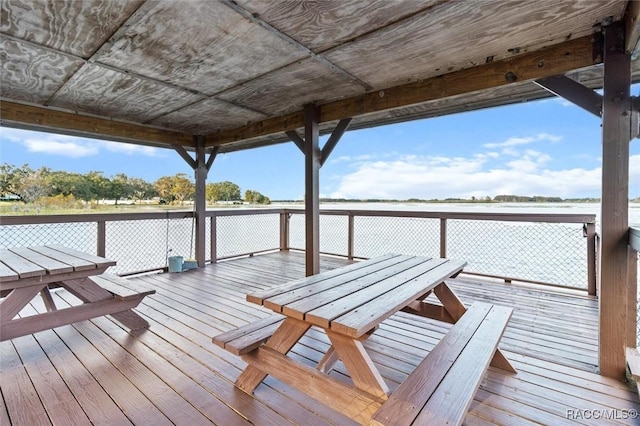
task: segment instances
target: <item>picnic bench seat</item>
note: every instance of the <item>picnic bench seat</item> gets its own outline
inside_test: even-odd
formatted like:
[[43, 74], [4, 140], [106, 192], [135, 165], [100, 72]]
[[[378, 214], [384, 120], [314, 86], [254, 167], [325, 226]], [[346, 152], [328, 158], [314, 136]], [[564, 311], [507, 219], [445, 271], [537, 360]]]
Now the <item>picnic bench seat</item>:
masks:
[[213, 338], [213, 343], [221, 347], [238, 356], [245, 354], [259, 347], [263, 343], [271, 337], [281, 324], [285, 317], [279, 314], [275, 314], [258, 321], [250, 323], [223, 333]]
[[[136, 307], [146, 296], [157, 293], [155, 289], [152, 289], [133, 281], [111, 274], [103, 274], [89, 277], [82, 280], [72, 280], [65, 283], [65, 288], [85, 302], [98, 302], [112, 296], [116, 303], [122, 303], [122, 309], [125, 306], [131, 306], [129, 308], [120, 310], [110, 309], [107, 313], [127, 326], [130, 330], [135, 331], [149, 328], [149, 323], [130, 309]], [[91, 286], [87, 289], [83, 284], [84, 280], [90, 280], [97, 284], [99, 287]]]
[[464, 419], [472, 400], [489, 365], [496, 352], [499, 341], [506, 327], [512, 312], [511, 308], [497, 306], [477, 301], [458, 321], [402, 384], [391, 394], [389, 398], [373, 416], [371, 424], [380, 425], [442, 424], [453, 425], [460, 425]]
[[149, 288], [127, 279], [111, 274], [103, 274], [89, 278], [99, 285], [99, 286], [108, 291], [117, 299], [126, 300], [138, 298], [141, 300], [146, 296], [151, 294], [155, 294], [156, 290]]
[[640, 353], [637, 348], [626, 347], [625, 354], [626, 352], [627, 374], [627, 378], [634, 382], [640, 396]]

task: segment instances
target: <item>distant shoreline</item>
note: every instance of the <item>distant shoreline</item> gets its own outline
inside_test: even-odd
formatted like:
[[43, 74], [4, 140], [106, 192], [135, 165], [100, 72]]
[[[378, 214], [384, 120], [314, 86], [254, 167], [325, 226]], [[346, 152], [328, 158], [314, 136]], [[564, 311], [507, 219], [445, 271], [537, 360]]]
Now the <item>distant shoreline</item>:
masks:
[[[582, 198], [560, 199], [556, 197], [530, 197], [533, 199], [494, 200], [479, 199], [477, 200], [448, 198], [449, 199], [439, 200], [408, 199], [404, 200], [394, 199], [345, 199], [321, 198], [320, 203], [325, 204], [336, 203], [334, 204], [355, 203], [397, 203], [428, 204], [493, 204], [516, 203], [528, 204], [535, 203], [543, 204], [554, 203], [558, 204], [569, 203], [581, 204], [592, 203], [600, 203], [600, 198]], [[304, 200], [272, 200], [272, 204], [280, 204], [284, 203], [293, 204], [304, 203]], [[640, 196], [629, 200], [629, 203], [640, 203]]]

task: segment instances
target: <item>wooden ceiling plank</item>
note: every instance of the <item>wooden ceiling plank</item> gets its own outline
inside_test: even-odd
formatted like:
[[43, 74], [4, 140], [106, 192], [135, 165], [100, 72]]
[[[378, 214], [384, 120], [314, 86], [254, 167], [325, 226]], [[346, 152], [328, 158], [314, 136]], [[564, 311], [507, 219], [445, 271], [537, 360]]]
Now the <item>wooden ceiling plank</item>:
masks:
[[191, 135], [129, 123], [116, 121], [34, 106], [26, 105], [3, 100], [0, 104], [0, 125], [10, 127], [26, 128], [35, 130], [46, 131], [85, 137], [91, 137], [129, 142], [144, 142], [167, 147], [176, 144], [186, 147], [192, 147], [193, 143]]
[[638, 57], [640, 46], [640, 1], [629, 1], [627, 7], [624, 18], [626, 31], [625, 37], [626, 41], [626, 51], [632, 54], [632, 58], [634, 59]]
[[333, 63], [325, 57], [317, 54], [301, 43], [282, 32], [257, 16], [246, 10], [235, 2], [230, 0], [221, 0], [222, 3], [252, 22], [260, 26], [303, 52], [320, 63], [363, 87], [367, 90], [371, 90], [373, 88], [369, 84], [359, 78]]
[[[593, 37], [587, 36], [507, 59], [450, 73], [427, 79], [321, 105], [321, 122], [333, 121], [381, 111], [388, 110], [438, 99], [498, 87], [511, 83], [529, 81], [564, 73], [597, 64], [602, 62], [602, 58], [593, 56]], [[304, 117], [303, 110], [280, 117], [276, 117], [244, 126], [239, 128], [207, 135], [208, 145], [214, 146], [237, 141], [296, 129], [304, 127]]]

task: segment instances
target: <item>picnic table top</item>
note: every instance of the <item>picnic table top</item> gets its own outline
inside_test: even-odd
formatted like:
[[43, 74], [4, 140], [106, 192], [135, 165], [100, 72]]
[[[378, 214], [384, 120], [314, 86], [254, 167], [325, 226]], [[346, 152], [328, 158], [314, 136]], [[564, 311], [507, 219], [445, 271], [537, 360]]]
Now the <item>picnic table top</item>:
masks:
[[388, 254], [341, 268], [297, 280], [275, 288], [248, 295], [247, 300], [267, 307], [282, 314], [355, 338], [359, 337], [376, 327], [379, 323], [430, 291], [444, 280], [460, 273], [466, 264], [464, 261], [406, 255]]
[[83, 273], [88, 276], [97, 274], [109, 267], [115, 265], [115, 261], [58, 245], [47, 245], [43, 246], [20, 247], [5, 249], [0, 249], [0, 283], [4, 289], [25, 280], [43, 282], [48, 280], [53, 281], [70, 273]]

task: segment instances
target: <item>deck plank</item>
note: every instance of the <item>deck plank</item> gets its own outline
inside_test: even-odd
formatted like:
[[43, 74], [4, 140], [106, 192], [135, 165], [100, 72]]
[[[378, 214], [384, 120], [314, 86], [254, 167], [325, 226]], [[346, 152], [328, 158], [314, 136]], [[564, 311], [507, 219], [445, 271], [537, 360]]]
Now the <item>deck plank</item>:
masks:
[[[50, 424], [53, 418], [41, 403], [41, 396], [57, 387], [51, 383], [65, 383], [69, 391], [59, 393], [63, 403], [71, 395], [92, 423], [130, 424], [172, 424], [183, 411], [199, 424], [265, 424], [354, 425], [353, 421], [270, 376], [250, 396], [232, 386], [246, 364], [239, 358], [211, 343], [212, 336], [272, 315], [271, 310], [245, 301], [245, 294], [265, 290], [305, 276], [304, 253], [282, 252], [225, 261], [183, 274], [148, 275], [130, 279], [157, 292], [145, 298], [135, 310], [151, 324], [148, 330], [133, 335], [108, 316], [25, 336], [18, 345], [21, 352], [32, 354], [21, 361], [15, 348], [18, 339], [0, 342], [0, 390], [5, 409], [0, 405], [0, 424]], [[468, 307], [477, 300], [515, 308], [500, 345], [519, 372], [514, 376], [490, 367], [465, 418], [464, 425], [521, 424], [573, 424], [566, 417], [566, 409], [626, 410], [639, 409], [637, 392], [625, 384], [594, 374], [597, 363], [597, 300], [584, 296], [535, 289], [465, 276], [447, 281]], [[378, 330], [363, 343], [392, 392], [403, 381], [443, 337], [451, 325], [400, 312], [382, 322]], [[313, 368], [330, 345], [327, 335], [313, 327], [292, 350], [291, 357]], [[321, 257], [321, 270], [327, 270], [349, 263], [345, 259]], [[342, 362], [337, 363], [330, 376], [343, 383], [351, 381]], [[78, 303], [65, 289], [53, 291], [57, 304]], [[581, 424], [634, 424], [634, 419], [619, 419], [608, 422], [582, 419]], [[38, 297], [24, 313], [31, 309], [45, 309]], [[165, 407], [177, 401], [179, 409]], [[42, 374], [59, 375], [46, 378]]]
[[41, 425], [52, 424], [45, 409], [40, 400], [32, 382], [11, 340], [0, 343], [0, 386], [5, 402], [7, 411], [11, 420], [10, 424], [35, 425]]

